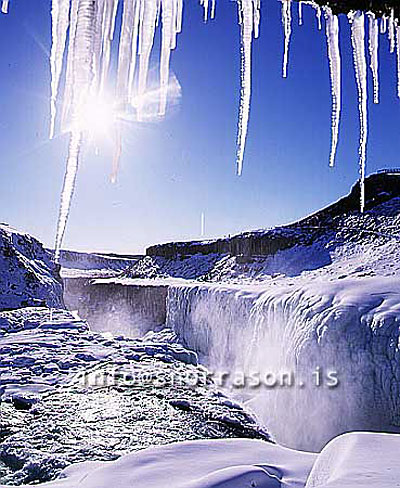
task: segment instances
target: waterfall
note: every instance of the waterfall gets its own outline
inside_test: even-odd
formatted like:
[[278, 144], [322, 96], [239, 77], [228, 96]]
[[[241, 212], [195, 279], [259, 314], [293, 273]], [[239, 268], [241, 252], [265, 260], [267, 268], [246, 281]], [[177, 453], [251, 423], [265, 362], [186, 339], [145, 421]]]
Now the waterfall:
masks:
[[[350, 430], [384, 428], [391, 430], [398, 424], [400, 372], [399, 361], [399, 324], [398, 296], [393, 296], [393, 289], [400, 295], [400, 284], [389, 278], [370, 278], [363, 281], [345, 280], [334, 282], [319, 282], [297, 286], [241, 287], [199, 284], [170, 286], [167, 297], [167, 323], [187, 346], [199, 353], [201, 359], [211, 371], [226, 371], [230, 375], [227, 384], [239, 398], [245, 398], [278, 442], [294, 448], [317, 450], [337, 434]], [[244, 388], [235, 388], [235, 377], [242, 373], [249, 379], [257, 372], [265, 380], [257, 388], [247, 381]]]

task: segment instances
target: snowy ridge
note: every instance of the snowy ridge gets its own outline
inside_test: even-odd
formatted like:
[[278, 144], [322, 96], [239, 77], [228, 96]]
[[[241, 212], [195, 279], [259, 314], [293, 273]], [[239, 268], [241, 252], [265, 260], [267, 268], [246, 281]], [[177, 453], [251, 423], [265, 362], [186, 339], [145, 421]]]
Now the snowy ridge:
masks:
[[41, 243], [31, 236], [16, 230], [4, 224], [0, 224], [0, 310], [29, 306], [40, 306], [59, 307], [63, 306], [61, 277], [58, 270], [52, 261], [51, 256], [44, 248]]

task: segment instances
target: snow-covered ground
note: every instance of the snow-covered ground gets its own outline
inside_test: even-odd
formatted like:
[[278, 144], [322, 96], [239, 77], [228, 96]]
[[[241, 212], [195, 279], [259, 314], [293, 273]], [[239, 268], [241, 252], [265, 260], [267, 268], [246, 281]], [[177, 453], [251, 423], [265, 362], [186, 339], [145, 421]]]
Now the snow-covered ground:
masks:
[[399, 484], [400, 472], [398, 457], [400, 442], [400, 435], [359, 432], [343, 435], [331, 441], [320, 454], [309, 453], [287, 449], [280, 446], [255, 440], [233, 439], [174, 443], [166, 446], [152, 448], [126, 455], [115, 461], [109, 462], [89, 462], [73, 465], [64, 470], [59, 480], [42, 486], [56, 488], [120, 488], [142, 486], [148, 488], [157, 488], [168, 486], [175, 488], [367, 488], [375, 487], [384, 488], [395, 488]]

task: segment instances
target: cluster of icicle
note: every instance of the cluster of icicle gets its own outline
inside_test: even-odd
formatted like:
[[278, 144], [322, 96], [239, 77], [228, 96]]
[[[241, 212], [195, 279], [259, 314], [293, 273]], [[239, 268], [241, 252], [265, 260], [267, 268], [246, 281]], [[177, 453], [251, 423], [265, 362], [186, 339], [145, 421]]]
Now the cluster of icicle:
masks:
[[[365, 44], [366, 33], [368, 37], [369, 65], [371, 69], [373, 81], [373, 100], [375, 104], [379, 103], [379, 80], [378, 63], [379, 33], [388, 34], [390, 49], [390, 53], [394, 53], [397, 46], [398, 95], [400, 99], [400, 26], [392, 8], [390, 16], [383, 16], [380, 20], [380, 26], [375, 14], [369, 11], [366, 15], [360, 10], [348, 13], [348, 19], [351, 26], [351, 35], [356, 83], [357, 83], [360, 126], [359, 159], [360, 174], [361, 212], [365, 210], [365, 183], [368, 128], [368, 114], [367, 60]], [[321, 7], [314, 1], [300, 1], [298, 5], [299, 11], [299, 24], [303, 25], [302, 9], [304, 5], [311, 5], [316, 11], [319, 28], [321, 29], [321, 8], [324, 13], [326, 21], [326, 32], [331, 81], [332, 101], [332, 128], [330, 160], [330, 166], [334, 167], [338, 141], [341, 110], [341, 63], [339, 33], [339, 17], [333, 14], [329, 6]], [[287, 76], [288, 53], [291, 33], [291, 8], [292, 0], [282, 0], [282, 19], [285, 37], [284, 48], [283, 77]], [[366, 16], [368, 20], [368, 30], [365, 21]]]
[[[75, 183], [82, 143], [85, 136], [81, 121], [87, 99], [101, 95], [106, 85], [111, 57], [111, 45], [115, 34], [118, 5], [122, 4], [122, 21], [119, 46], [116, 88], [116, 105], [120, 107], [133, 105], [137, 113], [137, 120], [141, 120], [142, 102], [146, 89], [150, 55], [152, 50], [157, 26], [161, 24], [160, 90], [159, 115], [163, 116], [166, 112], [170, 55], [176, 44], [177, 34], [182, 30], [183, 0], [52, 0], [51, 103], [51, 118], [50, 137], [54, 136], [57, 113], [56, 106], [61, 75], [63, 71], [64, 55], [67, 48], [66, 75], [62, 118], [63, 124], [67, 121], [70, 134], [69, 152], [60, 209], [56, 240], [56, 259], [58, 259], [67, 221]], [[361, 186], [361, 211], [365, 206], [365, 196], [364, 185], [368, 128], [367, 105], [367, 65], [365, 43], [365, 17], [368, 17], [368, 48], [374, 87], [374, 102], [379, 103], [378, 51], [379, 43], [379, 32], [388, 34], [391, 53], [397, 49], [398, 83], [398, 94], [400, 98], [400, 28], [392, 10], [391, 16], [382, 16], [380, 23], [373, 13], [352, 12], [348, 16], [351, 27], [351, 36], [358, 93], [360, 120], [360, 138], [359, 155]], [[241, 95], [239, 113], [236, 162], [238, 176], [242, 172], [250, 108], [251, 90], [251, 62], [252, 40], [259, 36], [260, 14], [260, 0], [237, 0], [239, 21], [241, 33]], [[326, 20], [326, 32], [332, 91], [332, 132], [330, 158], [330, 166], [334, 166], [338, 141], [341, 109], [341, 62], [339, 36], [339, 20], [329, 7], [322, 7], [313, 0], [298, 1], [299, 24], [303, 25], [303, 6], [307, 5], [315, 9], [319, 29], [322, 29], [322, 12]], [[293, 0], [280, 0], [282, 4], [282, 19], [284, 34], [283, 77], [287, 78], [292, 22], [292, 10]], [[215, 16], [216, 0], [199, 0], [204, 9], [204, 21]], [[0, 0], [2, 11], [7, 14], [9, 0]]]

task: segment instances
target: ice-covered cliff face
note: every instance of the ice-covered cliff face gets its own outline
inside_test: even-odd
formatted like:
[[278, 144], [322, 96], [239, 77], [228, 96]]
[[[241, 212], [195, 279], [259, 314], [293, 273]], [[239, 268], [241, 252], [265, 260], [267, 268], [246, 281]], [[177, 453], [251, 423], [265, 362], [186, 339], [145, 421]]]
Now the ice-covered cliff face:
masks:
[[4, 310], [30, 306], [63, 307], [62, 286], [58, 268], [54, 264], [49, 253], [45, 250], [40, 242], [28, 234], [20, 232], [4, 224], [0, 224], [0, 310]]
[[[169, 290], [167, 324], [190, 347], [198, 351], [211, 370], [230, 373], [226, 380], [238, 395], [250, 397], [250, 405], [266, 423], [278, 442], [293, 447], [311, 450], [321, 449], [332, 437], [348, 430], [369, 429], [396, 430], [400, 425], [400, 280], [396, 277], [373, 277], [361, 279], [346, 279], [329, 282], [324, 280], [287, 286], [271, 286], [263, 290], [258, 287], [225, 287], [214, 285], [171, 286]], [[253, 374], [262, 380], [254, 382]]]

